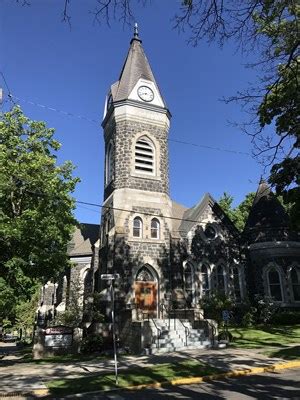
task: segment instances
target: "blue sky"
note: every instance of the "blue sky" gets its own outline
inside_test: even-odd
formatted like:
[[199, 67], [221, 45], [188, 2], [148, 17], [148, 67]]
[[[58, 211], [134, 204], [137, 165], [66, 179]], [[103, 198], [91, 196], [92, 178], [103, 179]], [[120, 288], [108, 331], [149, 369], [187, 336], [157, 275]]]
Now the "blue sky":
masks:
[[[22, 6], [9, 0], [2, 0], [0, 11], [0, 66], [12, 94], [21, 99], [18, 103], [30, 118], [44, 121], [56, 130], [56, 138], [63, 144], [57, 161], [71, 160], [77, 167], [75, 173], [81, 180], [74, 195], [77, 200], [95, 203], [103, 203], [103, 137], [101, 125], [105, 97], [110, 84], [117, 80], [127, 52], [133, 29], [112, 20], [110, 29], [105, 23], [101, 25], [94, 23], [91, 11], [94, 7], [96, 0], [73, 0], [70, 5], [71, 27], [61, 22], [62, 0], [30, 0], [31, 6]], [[250, 139], [237, 129], [230, 126], [228, 121], [241, 121], [246, 117], [237, 104], [226, 105], [219, 100], [224, 96], [229, 96], [256, 79], [255, 72], [244, 67], [248, 60], [236, 52], [233, 43], [220, 50], [217, 46], [202, 42], [195, 48], [187, 44], [187, 34], [179, 34], [172, 29], [171, 19], [173, 15], [172, 2], [153, 0], [152, 5], [146, 8], [139, 6], [135, 9], [141, 39], [155, 76], [172, 114], [170, 139], [240, 152], [251, 153]], [[248, 192], [256, 190], [263, 169], [257, 162], [247, 155], [214, 150], [170, 141], [170, 172], [171, 198], [189, 207], [198, 202], [204, 193], [209, 192], [217, 200], [225, 190], [233, 195], [236, 203], [240, 202]], [[99, 223], [100, 210], [78, 206], [75, 216], [82, 222]], [[75, 117], [34, 105], [30, 102], [72, 113]], [[0, 75], [0, 86], [8, 94], [5, 85]], [[1, 110], [6, 110], [10, 105], [6, 101]], [[86, 120], [75, 116], [82, 116], [97, 122]]]

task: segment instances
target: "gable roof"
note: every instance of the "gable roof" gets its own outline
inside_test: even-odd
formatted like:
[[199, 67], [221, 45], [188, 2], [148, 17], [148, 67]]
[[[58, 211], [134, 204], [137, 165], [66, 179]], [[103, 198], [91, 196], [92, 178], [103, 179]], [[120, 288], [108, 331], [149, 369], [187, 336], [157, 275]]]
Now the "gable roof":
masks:
[[210, 206], [212, 210], [221, 220], [223, 222], [236, 234], [239, 233], [237, 229], [233, 223], [230, 219], [225, 213], [219, 205], [209, 193], [206, 193], [196, 205], [190, 208], [185, 211], [182, 217], [182, 221], [179, 227], [179, 231], [187, 232], [191, 230], [193, 226], [197, 225], [197, 221], [199, 221], [208, 206]]
[[96, 224], [81, 223], [79, 227], [76, 227], [71, 241], [68, 247], [68, 255], [72, 257], [72, 256], [87, 255], [92, 255], [93, 251], [93, 247], [99, 237], [99, 232], [100, 226]]

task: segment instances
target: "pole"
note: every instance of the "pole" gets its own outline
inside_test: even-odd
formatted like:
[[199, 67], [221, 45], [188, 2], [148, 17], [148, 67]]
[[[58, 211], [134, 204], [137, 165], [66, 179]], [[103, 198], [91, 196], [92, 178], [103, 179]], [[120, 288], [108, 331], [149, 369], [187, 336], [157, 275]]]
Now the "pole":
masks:
[[112, 278], [110, 287], [111, 289], [112, 308], [111, 314], [112, 316], [112, 320], [113, 338], [114, 356], [115, 374], [115, 380], [117, 386], [118, 384], [118, 375], [117, 356], [117, 347], [116, 343], [115, 324], [114, 305], [114, 289], [113, 285], [114, 279], [113, 280]]

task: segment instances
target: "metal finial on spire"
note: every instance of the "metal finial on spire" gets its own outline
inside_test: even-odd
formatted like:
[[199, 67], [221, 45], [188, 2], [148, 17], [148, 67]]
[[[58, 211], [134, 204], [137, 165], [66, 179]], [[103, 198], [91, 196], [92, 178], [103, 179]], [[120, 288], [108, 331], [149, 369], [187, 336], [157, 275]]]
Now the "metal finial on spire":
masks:
[[265, 178], [264, 180], [263, 175], [261, 175], [259, 184], [263, 184], [266, 183]]
[[134, 38], [138, 39], [139, 37], [138, 29], [138, 25], [136, 22], [134, 25]]

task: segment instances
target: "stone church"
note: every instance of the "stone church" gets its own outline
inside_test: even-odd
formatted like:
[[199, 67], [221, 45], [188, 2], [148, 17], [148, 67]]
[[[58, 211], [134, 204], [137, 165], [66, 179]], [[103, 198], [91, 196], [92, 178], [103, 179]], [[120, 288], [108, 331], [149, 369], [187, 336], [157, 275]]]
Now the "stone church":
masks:
[[168, 141], [171, 113], [155, 79], [136, 29], [119, 77], [111, 86], [106, 99], [103, 127], [105, 152], [104, 179], [104, 198], [100, 225], [82, 224], [76, 230], [69, 248], [70, 260], [74, 266], [64, 275], [58, 284], [49, 283], [43, 288], [41, 314], [49, 312], [63, 312], [68, 305], [70, 287], [75, 278], [79, 281], [83, 324], [90, 327], [94, 324], [88, 317], [93, 293], [99, 293], [99, 305], [109, 324], [109, 313], [111, 301], [106, 281], [100, 278], [104, 274], [119, 274], [114, 283], [116, 315], [119, 335], [122, 341], [134, 350], [139, 351], [160, 341], [159, 347], [166, 342], [163, 332], [170, 331], [170, 320], [185, 332], [185, 339], [173, 345], [173, 349], [191, 345], [203, 346], [209, 342], [211, 334], [209, 322], [205, 323], [200, 305], [201, 299], [217, 293], [229, 296], [238, 304], [257, 295], [272, 297], [281, 307], [300, 308], [300, 239], [298, 234], [290, 231], [288, 217], [283, 208], [264, 181], [260, 183], [244, 232], [240, 233], [210, 194], [206, 193], [195, 207], [188, 208], [173, 201], [169, 195], [169, 170]]

